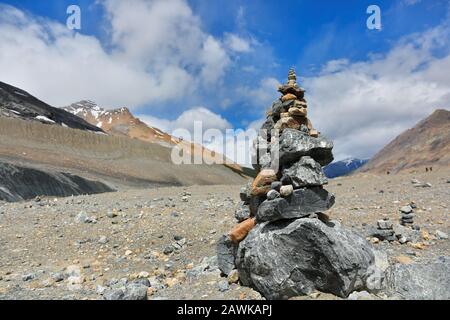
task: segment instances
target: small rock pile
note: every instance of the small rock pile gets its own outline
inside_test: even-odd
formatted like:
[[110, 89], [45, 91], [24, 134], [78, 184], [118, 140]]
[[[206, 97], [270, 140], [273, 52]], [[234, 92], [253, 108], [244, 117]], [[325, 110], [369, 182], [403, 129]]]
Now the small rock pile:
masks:
[[273, 104], [254, 144], [256, 151], [253, 163], [258, 174], [254, 181], [241, 189], [240, 195], [242, 202], [236, 212], [235, 216], [239, 223], [229, 234], [225, 235], [218, 241], [217, 250], [219, 267], [226, 276], [237, 269], [242, 283], [255, 289], [269, 299], [286, 299], [294, 296], [307, 295], [317, 290], [345, 297], [353, 291], [365, 288], [374, 262], [374, 255], [370, 244], [363, 238], [354, 232], [342, 228], [338, 222], [330, 220], [324, 212], [334, 205], [335, 197], [322, 187], [328, 182], [321, 167], [333, 162], [333, 143], [325, 138], [314, 128], [307, 116], [307, 104], [304, 96], [305, 90], [298, 85], [295, 71], [290, 69], [287, 84], [278, 87], [282, 97]]
[[380, 241], [386, 240], [390, 242], [397, 240], [394, 229], [393, 223], [387, 218], [386, 219], [377, 221], [377, 229], [373, 232], [372, 236], [379, 239]]
[[401, 208], [400, 209], [401, 216], [400, 223], [401, 225], [406, 226], [412, 226], [414, 223], [414, 212], [413, 207], [412, 205], [408, 205]]
[[429, 188], [433, 186], [429, 183], [423, 183], [416, 179], [412, 179], [411, 182], [412, 183], [414, 187], [419, 188]]

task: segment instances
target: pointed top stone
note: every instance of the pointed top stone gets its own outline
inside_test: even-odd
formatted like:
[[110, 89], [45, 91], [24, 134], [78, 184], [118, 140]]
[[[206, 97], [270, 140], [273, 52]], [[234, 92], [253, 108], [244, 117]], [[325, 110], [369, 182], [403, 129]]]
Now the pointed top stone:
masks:
[[298, 86], [296, 73], [294, 68], [292, 66], [289, 71], [288, 75], [288, 79], [287, 83], [279, 87], [278, 91], [282, 93], [284, 95], [288, 93], [292, 93], [292, 94], [296, 95], [297, 98], [302, 99], [304, 96], [304, 89]]
[[295, 69], [294, 68], [290, 68], [288, 76], [288, 84], [290, 84], [295, 85], [296, 83], [297, 77], [295, 71]]

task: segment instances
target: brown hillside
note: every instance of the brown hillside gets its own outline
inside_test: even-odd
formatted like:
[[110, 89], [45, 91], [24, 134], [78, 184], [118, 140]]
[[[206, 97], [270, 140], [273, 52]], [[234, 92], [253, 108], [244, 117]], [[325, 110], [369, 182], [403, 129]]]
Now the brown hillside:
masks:
[[439, 109], [426, 119], [421, 121], [414, 127], [401, 134], [375, 155], [360, 171], [385, 172], [389, 171], [394, 173], [405, 170], [418, 169], [425, 169], [425, 167], [448, 167], [450, 164], [450, 111]]
[[117, 188], [124, 186], [179, 185], [241, 184], [245, 180], [242, 176], [221, 165], [174, 165], [171, 160], [171, 149], [154, 143], [148, 143], [127, 137], [113, 136], [49, 125], [17, 119], [4, 118], [0, 117], [0, 159], [11, 161], [15, 163], [39, 165], [98, 179], [115, 184]]

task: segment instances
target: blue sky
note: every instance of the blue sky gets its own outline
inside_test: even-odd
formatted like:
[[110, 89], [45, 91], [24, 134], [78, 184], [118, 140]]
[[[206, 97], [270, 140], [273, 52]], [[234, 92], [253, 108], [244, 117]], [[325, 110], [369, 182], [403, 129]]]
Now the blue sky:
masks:
[[[127, 106], [151, 124], [169, 131], [177, 127], [190, 127], [189, 122], [199, 114], [207, 127], [248, 129], [263, 119], [265, 111], [278, 96], [275, 89], [276, 83], [284, 81], [289, 67], [294, 66], [301, 77], [310, 103], [312, 122], [324, 133], [337, 141], [337, 159], [349, 156], [369, 157], [396, 135], [430, 113], [437, 108], [448, 108], [450, 84], [442, 66], [446, 66], [449, 53], [449, 0], [375, 0], [316, 1], [218, 0], [170, 0], [161, 2], [152, 0], [51, 1], [1, 0], [0, 25], [1, 51], [24, 55], [21, 59], [30, 63], [28, 67], [11, 65], [7, 54], [0, 55], [0, 66], [4, 65], [0, 80], [12, 83], [57, 106], [61, 106], [82, 99], [91, 99], [108, 108]], [[72, 4], [80, 5], [82, 13], [82, 30], [75, 32], [63, 31], [67, 17], [66, 8]], [[382, 30], [367, 30], [367, 7], [373, 3], [381, 8]], [[11, 19], [15, 11], [24, 15], [18, 20]], [[411, 91], [423, 93], [413, 101]], [[410, 109], [416, 102], [421, 104], [419, 111]], [[26, 43], [34, 45], [39, 49], [29, 50]], [[18, 36], [13, 42], [11, 32]]]

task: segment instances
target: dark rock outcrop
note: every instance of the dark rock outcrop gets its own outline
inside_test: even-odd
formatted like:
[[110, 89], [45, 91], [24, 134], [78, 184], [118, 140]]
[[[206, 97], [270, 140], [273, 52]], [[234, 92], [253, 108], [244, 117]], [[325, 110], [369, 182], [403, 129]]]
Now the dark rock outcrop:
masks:
[[11, 202], [26, 200], [34, 198], [38, 196], [49, 196], [64, 197], [73, 195], [94, 194], [115, 191], [111, 188], [101, 182], [88, 180], [79, 176], [74, 175], [67, 173], [46, 171], [30, 168], [18, 166], [7, 163], [0, 162], [0, 200]]
[[103, 130], [64, 110], [53, 107], [36, 98], [25, 91], [2, 82], [0, 82], [0, 117], [6, 117], [24, 119], [22, 120], [36, 121], [47, 124], [55, 124], [81, 130], [87, 130], [95, 132], [103, 133]]

